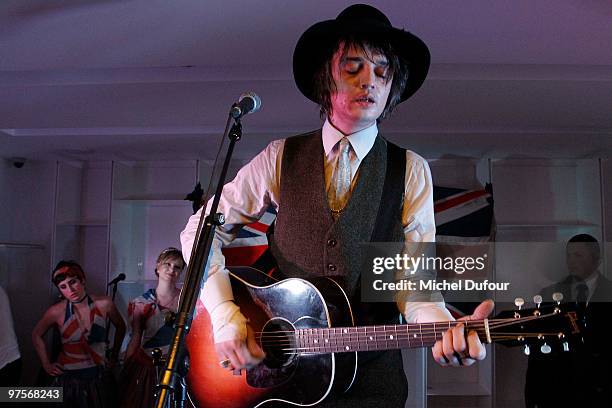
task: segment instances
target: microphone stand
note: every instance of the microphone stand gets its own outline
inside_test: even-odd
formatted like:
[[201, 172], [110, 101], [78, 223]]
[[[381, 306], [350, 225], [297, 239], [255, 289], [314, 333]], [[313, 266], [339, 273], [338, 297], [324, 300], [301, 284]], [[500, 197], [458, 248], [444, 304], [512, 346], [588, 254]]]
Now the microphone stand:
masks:
[[[107, 316], [105, 323], [105, 345], [106, 349], [105, 351], [105, 355], [107, 359], [110, 359], [109, 337], [110, 319], [110, 317]], [[109, 285], [112, 286], [112, 303], [114, 304], [115, 299], [117, 290], [118, 281], [114, 282]], [[108, 296], [108, 285], [106, 291]]]
[[[230, 141], [216, 188], [212, 204], [208, 215], [204, 216], [205, 211], [203, 209], [190, 260], [186, 274], [186, 278], [181, 295], [179, 308], [174, 326], [175, 330], [173, 339], [170, 346], [165, 366], [162, 371], [160, 380], [157, 386], [155, 407], [162, 408], [171, 407], [171, 398], [175, 407], [184, 407], [186, 396], [186, 377], [189, 366], [188, 353], [184, 345], [185, 337], [189, 331], [196, 303], [201, 287], [208, 277], [207, 263], [216, 226], [223, 225], [225, 220], [223, 214], [217, 213], [218, 205], [235, 144], [242, 136], [242, 128], [239, 118], [234, 118], [230, 112], [224, 134]], [[228, 133], [228, 128], [233, 118], [234, 123]]]

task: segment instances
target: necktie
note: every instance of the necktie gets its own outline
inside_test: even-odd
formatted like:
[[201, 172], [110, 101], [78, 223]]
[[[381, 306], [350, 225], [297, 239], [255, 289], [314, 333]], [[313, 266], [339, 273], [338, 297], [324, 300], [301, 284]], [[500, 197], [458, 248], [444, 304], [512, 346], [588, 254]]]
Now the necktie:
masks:
[[329, 199], [330, 207], [336, 219], [345, 206], [347, 200], [351, 182], [351, 174], [349, 154], [351, 146], [347, 138], [343, 137], [339, 143], [338, 159], [334, 170], [332, 176]]
[[586, 304], [588, 299], [589, 293], [588, 287], [584, 282], [580, 282], [575, 286], [576, 296], [576, 301], [580, 304]]

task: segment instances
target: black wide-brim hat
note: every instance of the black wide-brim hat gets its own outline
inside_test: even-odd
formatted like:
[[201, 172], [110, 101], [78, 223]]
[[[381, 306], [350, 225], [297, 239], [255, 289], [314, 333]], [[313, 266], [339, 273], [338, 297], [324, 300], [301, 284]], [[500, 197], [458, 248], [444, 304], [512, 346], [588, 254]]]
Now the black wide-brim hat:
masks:
[[371, 6], [363, 4], [356, 4], [350, 6], [341, 12], [335, 20], [326, 20], [313, 25], [305, 31], [297, 42], [293, 57], [293, 68], [294, 78], [299, 90], [309, 99], [316, 103], [320, 103], [316, 96], [314, 83], [317, 72], [323, 65], [332, 58], [338, 44], [338, 39], [353, 34], [369, 39], [382, 38], [391, 43], [395, 54], [399, 56], [401, 62], [407, 65], [409, 74], [406, 86], [400, 98], [401, 103], [410, 97], [421, 87], [427, 75], [430, 63], [430, 54], [427, 46], [421, 39], [407, 31], [393, 27], [387, 17], [379, 10]]

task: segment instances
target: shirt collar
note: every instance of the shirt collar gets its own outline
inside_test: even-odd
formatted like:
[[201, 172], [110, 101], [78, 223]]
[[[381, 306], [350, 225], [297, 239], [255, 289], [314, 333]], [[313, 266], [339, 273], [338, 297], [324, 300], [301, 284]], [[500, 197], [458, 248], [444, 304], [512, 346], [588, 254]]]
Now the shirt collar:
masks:
[[[375, 123], [369, 127], [349, 135], [347, 137], [357, 157], [361, 162], [371, 149], [375, 141], [378, 131], [377, 124]], [[333, 148], [345, 135], [331, 124], [327, 118], [322, 129], [322, 135], [324, 151], [327, 157]]]
[[589, 287], [589, 293], [592, 293], [597, 283], [599, 275], [599, 271], [594, 271], [590, 276], [585, 279], [585, 284], [586, 282], [588, 289]]

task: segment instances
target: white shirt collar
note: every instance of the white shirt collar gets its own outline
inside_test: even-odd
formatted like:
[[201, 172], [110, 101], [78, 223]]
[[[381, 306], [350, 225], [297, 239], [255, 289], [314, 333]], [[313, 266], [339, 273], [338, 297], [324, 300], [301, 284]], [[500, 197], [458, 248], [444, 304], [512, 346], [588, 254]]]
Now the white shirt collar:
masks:
[[[359, 161], [363, 160], [371, 149], [375, 141], [378, 131], [376, 122], [369, 127], [349, 135], [347, 137]], [[345, 135], [331, 124], [327, 118], [322, 129], [322, 135], [324, 151], [327, 157], [333, 148]]]

